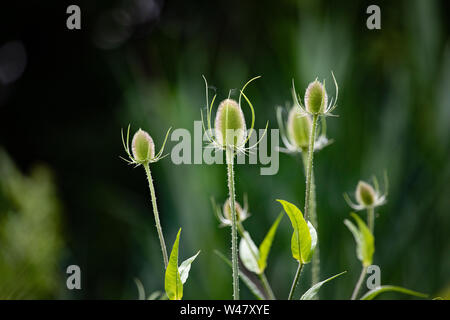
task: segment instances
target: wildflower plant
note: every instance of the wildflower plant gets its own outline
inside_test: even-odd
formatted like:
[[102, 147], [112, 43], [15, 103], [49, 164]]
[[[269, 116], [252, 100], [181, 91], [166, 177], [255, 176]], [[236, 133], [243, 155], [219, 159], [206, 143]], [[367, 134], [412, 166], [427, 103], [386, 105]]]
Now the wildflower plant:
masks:
[[[374, 208], [385, 203], [387, 195], [387, 176], [385, 173], [385, 193], [382, 195], [379, 190], [378, 183], [375, 177], [373, 179], [374, 187], [363, 181], [359, 182], [356, 189], [356, 194], [357, 204], [352, 203], [346, 194], [343, 196], [351, 207], [356, 210], [367, 209], [367, 224], [355, 213], [350, 213], [355, 221], [356, 225], [349, 220], [345, 218], [344, 223], [352, 234], [356, 243], [356, 254], [358, 259], [362, 264], [362, 270], [351, 296], [351, 300], [357, 299], [364, 280], [367, 273], [368, 267], [372, 265], [375, 248], [375, 239], [373, 234], [374, 228]], [[361, 300], [371, 300], [381, 293], [389, 291], [395, 291], [419, 297], [427, 297], [427, 295], [397, 286], [386, 285], [379, 286], [369, 291], [361, 297]]]
[[137, 167], [142, 165], [145, 170], [149, 186], [155, 221], [161, 247], [165, 269], [168, 265], [168, 257], [164, 237], [162, 232], [156, 199], [155, 190], [149, 164], [157, 162], [164, 157], [163, 155], [164, 149], [170, 130], [170, 127], [167, 132], [162, 146], [159, 152], [155, 156], [155, 146], [152, 138], [147, 132], [140, 129], [133, 136], [131, 149], [130, 151], [129, 140], [130, 125], [129, 124], [127, 131], [126, 141], [122, 130], [121, 134], [123, 146], [128, 156], [128, 159], [120, 157], [130, 165], [134, 165]]
[[[204, 125], [203, 113], [201, 113], [203, 128], [211, 146], [218, 150], [224, 150], [226, 159], [229, 196], [231, 211], [232, 274], [233, 282], [233, 298], [239, 301], [239, 274], [238, 257], [237, 234], [237, 219], [235, 195], [234, 168], [234, 159], [237, 153], [246, 153], [255, 148], [262, 138], [252, 146], [245, 147], [251, 136], [254, 128], [255, 118], [255, 112], [252, 104], [244, 93], [244, 91], [248, 84], [260, 77], [251, 78], [240, 91], [238, 102], [229, 97], [221, 102], [215, 116], [215, 126], [213, 130], [211, 123], [212, 113], [212, 108], [216, 98], [215, 94], [210, 105], [209, 103], [208, 92], [208, 85], [205, 77], [204, 77], [206, 92], [207, 121], [207, 126]], [[241, 99], [243, 96], [251, 111], [252, 117], [250, 129], [247, 129], [245, 118], [241, 106]]]
[[[166, 295], [162, 296], [159, 293], [151, 295], [149, 298], [155, 299], [158, 295], [172, 300], [181, 300], [183, 293], [183, 285], [186, 281], [188, 277], [192, 262], [196, 259], [200, 251], [196, 254], [178, 265], [178, 251], [181, 228], [179, 230], [169, 258], [168, 257], [167, 251], [161, 225], [157, 206], [155, 190], [149, 164], [154, 163], [165, 157], [163, 154], [166, 142], [171, 129], [169, 128], [167, 132], [162, 147], [156, 155], [155, 152], [155, 146], [152, 138], [146, 131], [139, 129], [133, 136], [130, 150], [129, 140], [130, 124], [127, 130], [126, 140], [122, 130], [121, 134], [123, 146], [129, 159], [121, 158], [131, 165], [137, 167], [142, 165], [145, 170], [149, 186], [154, 215], [158, 235], [164, 262], [165, 274], [165, 289]], [[139, 280], [135, 279], [136, 284], [138, 288], [140, 298], [145, 298], [145, 292], [142, 284]]]

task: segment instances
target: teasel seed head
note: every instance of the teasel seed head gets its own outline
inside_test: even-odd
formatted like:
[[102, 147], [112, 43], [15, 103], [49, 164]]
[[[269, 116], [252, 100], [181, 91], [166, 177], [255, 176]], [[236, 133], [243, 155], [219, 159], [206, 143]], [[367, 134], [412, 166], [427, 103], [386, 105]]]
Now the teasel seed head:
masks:
[[367, 207], [372, 207], [375, 203], [375, 201], [377, 197], [377, 195], [373, 187], [369, 184], [363, 181], [359, 181], [359, 182], [356, 189], [356, 199], [359, 205]]
[[215, 120], [215, 129], [217, 142], [224, 147], [236, 148], [245, 144], [246, 134], [246, 125], [244, 116], [242, 110], [237, 102], [232, 99], [225, 99], [220, 103]]
[[140, 129], [134, 134], [132, 141], [132, 153], [134, 158], [136, 162], [140, 163], [144, 163], [148, 162], [155, 157], [155, 148], [153, 140], [149, 134], [145, 131]]
[[288, 116], [287, 129], [287, 133], [292, 144], [301, 149], [308, 148], [309, 142], [309, 136], [311, 131], [311, 127], [312, 123], [311, 118], [308, 114], [301, 114], [297, 108], [291, 108]]
[[[230, 202], [230, 198], [228, 198], [224, 204], [223, 207], [223, 212], [224, 216], [227, 220], [232, 221], [231, 208]], [[241, 220], [243, 217], [243, 210], [240, 204], [236, 201], [235, 202], [236, 215], [237, 221], [241, 221]]]
[[306, 110], [311, 114], [323, 114], [327, 107], [328, 100], [324, 84], [320, 83], [317, 79], [309, 84], [306, 90], [304, 99]]

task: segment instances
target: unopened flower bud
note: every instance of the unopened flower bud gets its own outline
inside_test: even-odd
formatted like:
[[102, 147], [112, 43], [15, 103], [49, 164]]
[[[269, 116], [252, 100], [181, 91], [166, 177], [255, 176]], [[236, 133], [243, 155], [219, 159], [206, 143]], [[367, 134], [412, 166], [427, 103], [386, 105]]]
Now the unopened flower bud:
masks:
[[235, 100], [230, 99], [226, 99], [220, 103], [216, 116], [215, 121], [216, 138], [219, 144], [223, 146], [232, 147], [242, 146], [245, 141], [246, 128], [245, 119], [242, 111], [240, 107]]
[[370, 206], [374, 205], [376, 198], [376, 193], [372, 186], [365, 182], [361, 181], [359, 181], [356, 191], [356, 199], [359, 204], [366, 207], [370, 207]]
[[[230, 198], [228, 198], [224, 204], [223, 208], [223, 212], [226, 219], [230, 221], [232, 221], [231, 207], [230, 202]], [[240, 221], [242, 217], [242, 214], [243, 210], [239, 203], [236, 201], [235, 200], [235, 205], [236, 215], [237, 221]]]
[[135, 161], [141, 163], [150, 161], [155, 155], [155, 149], [153, 140], [147, 132], [140, 129], [134, 134], [132, 141], [132, 153]]
[[287, 126], [289, 138], [292, 144], [301, 149], [308, 148], [309, 142], [309, 137], [311, 130], [311, 120], [310, 116], [306, 114], [302, 115], [298, 109], [298, 108], [293, 107], [289, 113]]
[[327, 96], [324, 85], [316, 80], [309, 84], [306, 90], [305, 97], [305, 106], [307, 111], [312, 114], [319, 114], [324, 113], [327, 106]]

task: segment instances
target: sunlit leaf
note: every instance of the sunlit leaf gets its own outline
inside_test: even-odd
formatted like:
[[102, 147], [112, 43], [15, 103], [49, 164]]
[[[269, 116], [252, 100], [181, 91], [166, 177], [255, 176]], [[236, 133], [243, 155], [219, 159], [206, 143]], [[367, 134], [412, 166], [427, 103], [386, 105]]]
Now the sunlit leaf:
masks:
[[413, 296], [419, 297], [426, 298], [428, 295], [404, 288], [397, 286], [387, 285], [383, 285], [385, 286], [380, 286], [367, 292], [361, 299], [362, 300], [371, 300], [373, 299], [380, 294], [384, 292], [398, 292]]
[[[259, 289], [256, 284], [255, 284], [240, 270], [239, 275], [241, 279], [255, 296], [257, 298], [260, 300], [265, 300], [264, 295]], [[221, 258], [230, 268], [232, 268], [232, 264], [230, 260], [224, 255], [220, 252], [216, 250], [215, 249], [215, 254]]]
[[314, 285], [304, 293], [300, 299], [301, 300], [313, 300], [322, 286], [323, 285], [328, 282], [336, 278], [345, 273], [347, 272], [345, 271], [331, 277], [327, 279], [317, 283]]
[[267, 265], [267, 260], [273, 240], [279, 224], [283, 216], [282, 212], [275, 221], [267, 233], [259, 248], [259, 256], [258, 263], [259, 269], [261, 273], [264, 272], [265, 269]]
[[178, 254], [179, 240], [181, 229], [181, 227], [177, 235], [176, 239], [171, 252], [168, 265], [165, 274], [165, 290], [167, 295], [170, 300], [181, 300], [183, 293], [183, 284], [181, 280], [180, 273], [178, 267]]
[[253, 272], [259, 275], [260, 271], [258, 263], [259, 255], [259, 251], [251, 238], [249, 233], [246, 231], [244, 231], [243, 236], [240, 241], [239, 250], [239, 255], [242, 262], [247, 269], [252, 272]]
[[294, 230], [291, 241], [291, 248], [292, 254], [295, 259], [299, 261], [303, 264], [309, 263], [311, 259], [312, 255], [311, 253], [312, 249], [312, 239], [308, 225], [303, 216], [302, 212], [294, 205], [286, 201], [282, 200], [276, 200], [282, 204], [285, 211], [288, 215]]
[[189, 258], [182, 262], [182, 263], [179, 267], [179, 271], [181, 280], [183, 284], [185, 283], [188, 278], [192, 262], [195, 260], [198, 255], [199, 255], [200, 251], [198, 251], [195, 255]]

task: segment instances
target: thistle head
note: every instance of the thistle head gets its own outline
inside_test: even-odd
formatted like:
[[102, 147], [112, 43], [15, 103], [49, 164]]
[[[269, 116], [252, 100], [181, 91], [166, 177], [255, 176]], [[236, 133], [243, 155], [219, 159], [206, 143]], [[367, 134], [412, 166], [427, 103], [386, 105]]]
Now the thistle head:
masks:
[[338, 93], [338, 86], [335, 77], [332, 71], [332, 76], [334, 81], [336, 94], [335, 99], [331, 98], [331, 102], [328, 102], [328, 97], [325, 86], [325, 80], [321, 84], [317, 79], [310, 83], [307, 88], [305, 93], [303, 106], [301, 99], [297, 94], [295, 89], [294, 82], [292, 88], [292, 93], [294, 100], [295, 105], [299, 108], [301, 113], [304, 113], [315, 116], [334, 116], [330, 113], [337, 107]]
[[358, 203], [359, 204], [363, 206], [370, 207], [374, 205], [376, 197], [377, 196], [375, 191], [373, 187], [369, 184], [363, 181], [359, 181], [359, 182], [356, 189], [355, 196]]
[[244, 116], [241, 108], [235, 100], [231, 99], [225, 99], [220, 103], [215, 120], [215, 125], [216, 137], [218, 144], [224, 147], [236, 148], [245, 144], [246, 136], [246, 125]]
[[[214, 211], [217, 217], [220, 222], [220, 226], [232, 226], [232, 215], [230, 202], [231, 202], [229, 197], [223, 205], [222, 209], [216, 205], [215, 201], [213, 199], [212, 202]], [[242, 222], [246, 220], [250, 215], [248, 211], [248, 203], [246, 195], [244, 195], [244, 208], [235, 200], [236, 220], [238, 222]]]
[[141, 163], [145, 163], [149, 161], [154, 158], [155, 154], [155, 148], [153, 140], [149, 134], [145, 130], [139, 129], [134, 135], [132, 141], [132, 155], [136, 162]]
[[130, 124], [127, 130], [127, 134], [126, 139], [124, 138], [123, 129], [121, 133], [123, 146], [128, 156], [128, 159], [122, 158], [124, 160], [129, 164], [132, 164], [137, 166], [142, 165], [147, 165], [157, 161], [164, 157], [162, 154], [170, 132], [171, 128], [168, 129], [164, 142], [159, 152], [155, 155], [155, 146], [152, 138], [145, 130], [139, 129], [133, 136], [130, 150], [129, 142]]
[[312, 121], [310, 116], [306, 114], [301, 114], [297, 108], [291, 108], [288, 116], [287, 125], [287, 133], [291, 144], [298, 148], [303, 149], [307, 149], [309, 145], [309, 138], [311, 130]]
[[306, 89], [304, 101], [307, 112], [311, 114], [322, 114], [326, 111], [328, 101], [327, 94], [325, 89], [325, 85], [321, 83], [316, 79], [316, 80], [310, 83]]
[[355, 210], [361, 210], [370, 208], [374, 208], [382, 205], [386, 203], [388, 185], [386, 173], [384, 179], [385, 184], [384, 189], [385, 189], [384, 194], [381, 194], [378, 183], [377, 179], [373, 176], [373, 185], [363, 181], [359, 181], [356, 188], [355, 195], [356, 203], [352, 202], [347, 194], [343, 194], [345, 199], [351, 208]]

